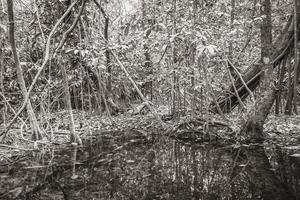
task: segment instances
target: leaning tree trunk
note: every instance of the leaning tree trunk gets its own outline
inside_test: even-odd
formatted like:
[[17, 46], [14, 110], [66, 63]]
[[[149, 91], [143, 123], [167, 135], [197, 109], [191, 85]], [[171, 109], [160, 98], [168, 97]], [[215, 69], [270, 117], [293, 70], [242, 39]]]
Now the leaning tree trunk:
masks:
[[252, 183], [256, 186], [259, 191], [261, 191], [261, 195], [264, 200], [291, 200], [296, 199], [286, 185], [281, 182], [276, 176], [274, 172], [271, 168], [269, 161], [265, 153], [263, 145], [264, 138], [263, 131], [263, 125], [268, 114], [273, 104], [276, 94], [276, 88], [270, 80], [269, 82], [269, 86], [263, 94], [262, 98], [257, 102], [252, 110], [249, 115], [247, 122], [243, 126], [241, 130], [241, 134], [246, 135], [248, 142], [252, 143], [245, 153], [246, 153], [248, 160], [248, 164], [246, 168], [247, 173], [248, 173]]
[[246, 169], [251, 181], [260, 192], [261, 197], [265, 200], [291, 200], [296, 199], [287, 186], [278, 179], [272, 170], [268, 158], [265, 153], [263, 142], [265, 138], [263, 132], [263, 126], [275, 99], [277, 90], [272, 81], [272, 77], [273, 67], [270, 63], [271, 41], [272, 38], [271, 33], [271, 4], [270, 0], [264, 0], [262, 3], [262, 10], [261, 14], [266, 16], [263, 21], [261, 30], [262, 58], [263, 67], [262, 71], [264, 72], [262, 83], [262, 90], [264, 91], [260, 100], [256, 102], [248, 117], [248, 119], [241, 130], [241, 134], [245, 135], [250, 144], [245, 153], [247, 156], [248, 162]]
[[[294, 37], [294, 28], [293, 17], [290, 17], [285, 27], [272, 46], [272, 56], [270, 56], [270, 64], [272, 64], [274, 68], [283, 60], [291, 49], [293, 49]], [[256, 89], [259, 85], [263, 73], [262, 72], [263, 64], [260, 62], [263, 58], [259, 58], [254, 64], [250, 65], [244, 73], [243, 78], [246, 83], [248, 88], [252, 91]], [[220, 98], [217, 103], [223, 112], [228, 113], [239, 104], [237, 95], [235, 94], [233, 85], [230, 89], [230, 94]], [[250, 94], [247, 89], [244, 85], [242, 80], [237, 79], [234, 84], [238, 92], [239, 97], [243, 100]], [[211, 111], [218, 113], [218, 106], [213, 102], [210, 107]], [[298, 31], [299, 29], [300, 15], [297, 15]], [[299, 41], [299, 36], [298, 39]]]
[[[13, 55], [16, 68], [17, 68], [17, 76], [21, 91], [24, 98], [27, 96], [27, 91], [23, 75], [22, 69], [20, 65], [19, 57], [17, 51], [15, 42], [14, 27], [14, 20], [13, 5], [13, 1], [11, 0], [7, 0], [7, 5], [9, 24], [9, 37]], [[41, 131], [40, 133], [39, 125], [37, 120], [33, 109], [30, 100], [28, 100], [26, 107], [29, 118], [32, 131], [32, 136], [33, 140], [38, 140], [42, 138]]]

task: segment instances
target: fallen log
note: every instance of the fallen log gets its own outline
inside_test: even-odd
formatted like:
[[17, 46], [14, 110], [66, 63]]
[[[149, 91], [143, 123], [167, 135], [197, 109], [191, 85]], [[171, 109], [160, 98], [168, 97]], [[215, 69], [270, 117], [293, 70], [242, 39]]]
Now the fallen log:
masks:
[[[294, 39], [294, 20], [292, 15], [286, 24], [286, 25], [281, 33], [277, 38], [273, 45], [274, 52], [271, 56], [271, 63], [275, 69], [281, 61], [287, 56], [288, 52], [293, 49]], [[238, 98], [234, 91], [234, 86], [237, 90], [239, 96], [241, 100], [245, 100], [248, 96], [249, 92], [243, 83], [243, 82], [238, 76], [233, 86], [230, 86], [229, 92], [222, 97], [217, 100], [217, 103], [221, 109], [223, 113], [228, 113], [232, 111], [239, 103]], [[261, 58], [256, 60], [253, 64], [250, 65], [244, 73], [242, 77], [248, 88], [253, 91], [258, 87], [261, 81], [261, 78], [263, 74], [262, 67]], [[215, 113], [219, 113], [217, 109], [218, 106], [214, 103], [211, 103], [210, 110]], [[298, 30], [300, 30], [300, 19], [299, 15], [297, 20], [298, 24]]]

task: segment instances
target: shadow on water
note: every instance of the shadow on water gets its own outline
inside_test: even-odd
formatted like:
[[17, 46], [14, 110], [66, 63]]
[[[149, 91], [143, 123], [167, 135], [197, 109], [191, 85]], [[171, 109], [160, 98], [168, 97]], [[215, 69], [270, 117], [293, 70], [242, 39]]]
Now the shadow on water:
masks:
[[[54, 150], [52, 154], [51, 167], [43, 168], [27, 168], [26, 172], [22, 170], [10, 172], [13, 177], [23, 176], [19, 181], [22, 186], [26, 185], [26, 190], [17, 198], [24, 199], [134, 199], [150, 200], [154, 199], [179, 200], [199, 199], [204, 200], [235, 200], [268, 199], [267, 193], [281, 192], [281, 188], [290, 190], [300, 200], [300, 163], [299, 158], [288, 157], [288, 152], [274, 145], [262, 146], [258, 145], [238, 147], [234, 146], [228, 146], [216, 148], [209, 145], [184, 144], [173, 139], [165, 138], [153, 142], [148, 138], [138, 133], [124, 134], [118, 137], [113, 133], [95, 138], [91, 144], [87, 139], [85, 148], [77, 148], [76, 162], [69, 164], [74, 154], [71, 146], [67, 152]], [[50, 157], [44, 156], [45, 166], [50, 165]], [[266, 185], [275, 181], [279, 185]], [[267, 155], [264, 153], [267, 148]]]

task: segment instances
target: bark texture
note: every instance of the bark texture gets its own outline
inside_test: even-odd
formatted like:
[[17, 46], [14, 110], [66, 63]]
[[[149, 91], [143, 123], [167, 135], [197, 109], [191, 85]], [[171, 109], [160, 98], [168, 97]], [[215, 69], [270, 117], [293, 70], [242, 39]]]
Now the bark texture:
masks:
[[[27, 96], [27, 91], [23, 75], [22, 69], [20, 65], [19, 57], [17, 51], [15, 41], [15, 35], [14, 30], [15, 28], [14, 23], [13, 2], [14, 1], [8, 0], [7, 1], [8, 16], [9, 22], [9, 38], [13, 54], [15, 64], [17, 71], [17, 76], [21, 91], [24, 98]], [[37, 120], [30, 100], [27, 101], [26, 107], [30, 122], [32, 133], [33, 140], [38, 140], [42, 138], [41, 131], [40, 133], [39, 125]]]

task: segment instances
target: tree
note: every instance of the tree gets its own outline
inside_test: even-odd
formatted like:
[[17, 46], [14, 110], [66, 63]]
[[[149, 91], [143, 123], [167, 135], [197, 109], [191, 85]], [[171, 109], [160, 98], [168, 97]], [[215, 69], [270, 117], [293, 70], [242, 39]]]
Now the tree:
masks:
[[[14, 22], [13, 1], [11, 0], [7, 0], [8, 19], [9, 23], [9, 38], [14, 59], [14, 62], [16, 67], [18, 80], [21, 90], [22, 94], [24, 98], [27, 96], [27, 91], [24, 79], [22, 70], [19, 59], [18, 53], [16, 47], [15, 41], [15, 37], [14, 28], [15, 30], [14, 23]], [[27, 105], [26, 107], [30, 122], [32, 133], [33, 140], [38, 140], [42, 138], [42, 137], [38, 122], [36, 117], [30, 100], [28, 100]]]
[[[5, 94], [4, 87], [4, 74], [5, 70], [4, 63], [4, 51], [3, 51], [5, 43], [5, 39], [4, 36], [6, 35], [5, 30], [4, 28], [0, 26], [0, 34], [2, 35], [0, 39], [0, 91], [2, 94], [3, 95]], [[3, 100], [1, 104], [3, 104], [3, 109], [1, 109], [2, 114], [3, 124], [6, 125], [6, 118], [7, 106], [5, 101]], [[4, 7], [1, 2], [0, 11], [0, 25], [3, 24], [4, 20], [4, 16], [3, 9], [4, 11]]]
[[[72, 143], [76, 143], [80, 145], [82, 144], [82, 142], [79, 136], [76, 134], [75, 129], [74, 120], [71, 103], [71, 98], [69, 88], [67, 71], [66, 70], [66, 63], [62, 63], [61, 66], [63, 80], [65, 96], [65, 100], [67, 109], [69, 116], [70, 121], [69, 126], [71, 136], [70, 138], [70, 142]], [[56, 50], [58, 50], [62, 48], [66, 41], [69, 35], [73, 30], [76, 26], [85, 7], [86, 1], [87, 0], [82, 0], [80, 9], [77, 15], [72, 24], [66, 32], [65, 31], [60, 42]]]
[[263, 126], [272, 106], [276, 96], [276, 89], [272, 81], [273, 67], [270, 63], [270, 59], [272, 46], [272, 36], [271, 13], [271, 4], [270, 0], [262, 0], [261, 15], [265, 16], [262, 23], [261, 30], [261, 55], [264, 74], [262, 78], [262, 88], [263, 92], [260, 100], [256, 102], [255, 106], [252, 109], [245, 124], [241, 127], [241, 134], [246, 135], [249, 141], [256, 144], [248, 148], [246, 151], [247, 158], [249, 163], [246, 169], [251, 178], [251, 180], [261, 193], [263, 199], [276, 199], [274, 200], [296, 199], [296, 198], [285, 184], [280, 181], [272, 170], [268, 159], [266, 155], [262, 144], [265, 139], [263, 132]]

